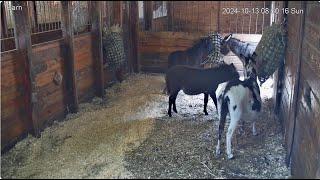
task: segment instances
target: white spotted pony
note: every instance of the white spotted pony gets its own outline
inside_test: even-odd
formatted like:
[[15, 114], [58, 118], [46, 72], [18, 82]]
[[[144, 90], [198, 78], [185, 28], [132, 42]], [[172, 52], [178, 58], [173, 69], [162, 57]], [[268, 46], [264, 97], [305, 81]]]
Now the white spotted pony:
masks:
[[256, 119], [261, 110], [262, 105], [259, 86], [257, 82], [257, 75], [255, 69], [255, 63], [254, 59], [256, 55], [254, 52], [253, 55], [249, 57], [244, 57], [241, 53], [241, 57], [245, 60], [245, 77], [246, 77], [243, 81], [238, 79], [229, 81], [224, 83], [221, 83], [218, 88], [216, 93], [218, 98], [218, 109], [219, 121], [218, 138], [218, 142], [216, 148], [216, 155], [220, 155], [220, 146], [221, 136], [224, 129], [225, 122], [228, 112], [230, 116], [230, 122], [227, 133], [226, 138], [226, 145], [228, 160], [234, 157], [232, 153], [231, 144], [232, 137], [235, 130], [240, 120], [241, 121], [248, 121], [252, 122], [252, 129], [253, 135], [257, 135], [255, 124]]

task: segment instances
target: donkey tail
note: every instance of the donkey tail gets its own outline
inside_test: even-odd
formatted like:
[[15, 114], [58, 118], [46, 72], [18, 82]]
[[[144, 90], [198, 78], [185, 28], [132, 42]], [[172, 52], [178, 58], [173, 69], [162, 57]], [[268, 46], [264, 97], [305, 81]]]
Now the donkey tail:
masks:
[[220, 118], [225, 119], [227, 115], [229, 110], [228, 109], [228, 104], [230, 101], [229, 97], [227, 96], [223, 98], [221, 106], [220, 114]]

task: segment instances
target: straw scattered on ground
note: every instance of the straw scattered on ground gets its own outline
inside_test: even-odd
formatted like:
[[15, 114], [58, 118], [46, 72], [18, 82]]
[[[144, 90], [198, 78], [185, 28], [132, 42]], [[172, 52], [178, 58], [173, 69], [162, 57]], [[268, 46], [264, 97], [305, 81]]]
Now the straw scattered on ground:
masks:
[[174, 113], [172, 118], [167, 117], [167, 96], [161, 93], [164, 87], [164, 75], [153, 75], [137, 74], [130, 77], [121, 84], [116, 84], [106, 90], [106, 100], [95, 98], [92, 102], [81, 104], [79, 113], [68, 115], [66, 121], [57, 123], [45, 130], [39, 139], [30, 136], [20, 142], [11, 150], [1, 157], [1, 178], [140, 178], [192, 178], [210, 178], [214, 177], [229, 178], [283, 178], [289, 176], [289, 170], [285, 165], [284, 160], [285, 152], [282, 146], [282, 137], [279, 124], [273, 117], [271, 108], [272, 104], [270, 100], [265, 101], [263, 114], [257, 126], [259, 134], [256, 138], [251, 135], [250, 124], [246, 124], [245, 134], [235, 136], [234, 154], [235, 160], [226, 160], [224, 138], [221, 146], [223, 154], [219, 158], [214, 156], [217, 135], [218, 119], [211, 98], [208, 107], [209, 116], [205, 116], [203, 112], [203, 95], [193, 96], [188, 96], [180, 92], [177, 99], [178, 114]]

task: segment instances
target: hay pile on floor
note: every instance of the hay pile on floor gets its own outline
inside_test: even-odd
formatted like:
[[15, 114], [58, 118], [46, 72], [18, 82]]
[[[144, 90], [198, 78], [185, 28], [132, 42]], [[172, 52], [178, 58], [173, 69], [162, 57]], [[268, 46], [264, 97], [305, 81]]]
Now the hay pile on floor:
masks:
[[[107, 89], [106, 101], [96, 98], [91, 103], [81, 104], [79, 113], [68, 115], [67, 121], [55, 124], [44, 131], [39, 139], [29, 137], [19, 143], [10, 151], [2, 157], [1, 177], [6, 178], [137, 178], [141, 177], [146, 178], [151, 177], [158, 178], [162, 177], [171, 178], [178, 177], [182, 178], [235, 177], [279, 178], [288, 176], [289, 172], [284, 163], [285, 151], [281, 145], [282, 137], [278, 123], [272, 117], [270, 102], [264, 103], [265, 108], [261, 119], [256, 128], [260, 133], [257, 137], [253, 137], [250, 132], [251, 128], [247, 125], [245, 129], [247, 133], [241, 136], [237, 135], [237, 143], [234, 147], [235, 160], [229, 161], [225, 160], [223, 156], [217, 159], [213, 155], [217, 135], [218, 119], [212, 99], [209, 100], [208, 109], [209, 116], [205, 116], [203, 112], [203, 95], [189, 96], [180, 92], [177, 98], [177, 106], [178, 114], [174, 113], [172, 118], [167, 118], [168, 97], [162, 93], [164, 86], [164, 75], [148, 75], [138, 74], [130, 77], [122, 83]], [[223, 154], [225, 145], [223, 140], [221, 148]]]
[[[258, 136], [252, 136], [251, 129], [251, 124], [245, 124], [245, 134], [240, 135], [236, 133], [233, 142], [233, 148], [235, 159], [231, 160], [226, 160], [225, 147], [225, 135], [228, 125], [228, 119], [227, 121], [221, 146], [222, 154], [219, 158], [214, 155], [217, 140], [218, 120], [217, 116], [213, 110], [209, 110], [209, 116], [204, 116], [200, 108], [186, 107], [190, 109], [197, 109], [198, 114], [183, 114], [185, 107], [181, 107], [183, 101], [189, 97], [183, 94], [177, 97], [177, 108], [179, 115], [173, 114], [174, 118], [163, 117], [156, 120], [154, 131], [138, 148], [126, 155], [127, 168], [138, 178], [284, 178], [290, 176], [290, 171], [285, 165], [285, 151], [282, 145], [282, 136], [279, 123], [273, 118], [271, 99], [265, 100], [262, 115], [257, 124]], [[203, 103], [203, 97], [201, 96], [195, 96], [192, 104], [196, 104], [196, 107]], [[211, 99], [209, 103], [213, 104]], [[184, 106], [192, 106], [187, 104]]]
[[37, 139], [30, 136], [16, 145], [15, 148], [10, 151], [1, 158], [2, 165], [1, 172], [1, 177], [6, 178], [106, 178], [131, 177], [129, 172], [124, 169], [123, 164], [123, 160], [124, 152], [139, 145], [145, 139], [147, 135], [152, 129], [154, 122], [153, 118], [163, 116], [159, 111], [159, 96], [153, 94], [161, 94], [163, 83], [163, 77], [157, 76], [135, 75], [126, 80], [121, 84], [117, 84], [106, 90], [106, 103], [96, 97], [91, 103], [80, 104], [80, 112], [76, 114], [70, 114], [65, 122], [57, 123], [43, 132], [41, 138]]

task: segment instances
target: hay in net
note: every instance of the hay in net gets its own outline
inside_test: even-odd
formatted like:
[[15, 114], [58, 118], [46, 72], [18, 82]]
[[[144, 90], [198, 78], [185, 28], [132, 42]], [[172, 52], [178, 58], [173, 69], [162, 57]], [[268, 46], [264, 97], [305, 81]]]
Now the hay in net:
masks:
[[109, 28], [104, 27], [103, 36], [103, 47], [104, 63], [107, 63], [110, 68], [110, 69], [114, 70], [122, 66], [125, 61], [125, 53], [123, 41], [122, 33], [121, 29], [119, 25], [114, 25]]
[[285, 51], [285, 31], [282, 25], [278, 24], [273, 24], [273, 25], [265, 29], [263, 33], [262, 37], [259, 43], [256, 48], [255, 52], [257, 55], [256, 59], [257, 65], [257, 71], [260, 83], [261, 82], [262, 83], [272, 75], [276, 70], [279, 66], [281, 61], [284, 59]]
[[216, 65], [220, 65], [225, 63], [223, 59], [223, 57], [220, 51], [221, 51], [221, 45], [222, 39], [221, 35], [216, 32], [212, 33], [209, 33], [208, 38], [209, 36], [211, 40], [213, 45], [213, 51], [208, 55], [206, 60], [202, 63], [205, 64], [210, 64], [210, 66]]

